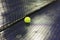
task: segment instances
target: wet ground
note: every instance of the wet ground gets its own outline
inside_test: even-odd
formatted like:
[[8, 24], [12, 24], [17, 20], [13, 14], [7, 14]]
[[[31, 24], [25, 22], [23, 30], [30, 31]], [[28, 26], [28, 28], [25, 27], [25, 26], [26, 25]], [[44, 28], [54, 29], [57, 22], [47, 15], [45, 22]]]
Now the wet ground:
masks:
[[[60, 40], [59, 36], [60, 38], [60, 1], [58, 0], [57, 1], [49, 5], [41, 10], [39, 10], [35, 12], [34, 13], [34, 14], [28, 16], [30, 16], [32, 20], [31, 23], [27, 24], [23, 22], [25, 21], [22, 20], [16, 24], [9, 28], [4, 31], [1, 32], [1, 36], [4, 36], [0, 38], [2, 39], [1, 40]], [[3, 33], [3, 34], [2, 35], [2, 33]], [[3, 39], [3, 38], [4, 38], [5, 39]]]

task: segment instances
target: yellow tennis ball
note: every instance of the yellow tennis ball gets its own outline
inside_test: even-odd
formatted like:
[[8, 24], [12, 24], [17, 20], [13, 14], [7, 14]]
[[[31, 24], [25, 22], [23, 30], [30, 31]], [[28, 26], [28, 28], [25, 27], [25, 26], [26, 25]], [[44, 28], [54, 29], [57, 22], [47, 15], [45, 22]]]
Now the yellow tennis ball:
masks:
[[31, 22], [31, 18], [29, 17], [25, 17], [24, 20], [25, 23], [30, 23]]

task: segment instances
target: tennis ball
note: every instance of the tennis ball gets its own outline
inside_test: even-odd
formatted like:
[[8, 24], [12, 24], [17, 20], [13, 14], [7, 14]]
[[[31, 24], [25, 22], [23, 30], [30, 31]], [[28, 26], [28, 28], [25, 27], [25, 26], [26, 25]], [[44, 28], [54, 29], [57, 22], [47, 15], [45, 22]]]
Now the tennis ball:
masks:
[[30, 23], [31, 22], [31, 18], [29, 17], [25, 17], [24, 20], [25, 23]]

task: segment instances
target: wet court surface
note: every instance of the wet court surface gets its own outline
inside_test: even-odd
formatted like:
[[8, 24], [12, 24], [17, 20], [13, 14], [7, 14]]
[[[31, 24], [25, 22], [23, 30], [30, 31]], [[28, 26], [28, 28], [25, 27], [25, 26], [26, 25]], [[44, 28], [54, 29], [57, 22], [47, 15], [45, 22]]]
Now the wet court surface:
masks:
[[36, 12], [34, 12], [34, 14], [28, 16], [30, 16], [32, 20], [31, 23], [27, 24], [23, 22], [25, 21], [22, 20], [16, 24], [9, 28], [4, 31], [1, 32], [1, 40], [60, 40], [59, 36], [60, 38], [60, 8], [59, 10], [60, 6], [60, 1], [57, 0], [56, 2], [49, 5], [41, 10], [40, 10]]

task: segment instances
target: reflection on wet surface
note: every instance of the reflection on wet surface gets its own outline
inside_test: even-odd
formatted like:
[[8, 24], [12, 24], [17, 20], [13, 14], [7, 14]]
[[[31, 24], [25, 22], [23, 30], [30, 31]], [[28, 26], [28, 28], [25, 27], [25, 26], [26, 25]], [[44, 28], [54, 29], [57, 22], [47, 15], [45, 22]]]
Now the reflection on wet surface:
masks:
[[[2, 38], [1, 40], [3, 40], [7, 39], [5, 40], [60, 40], [59, 36], [60, 38], [60, 26], [59, 28], [60, 24], [60, 18], [59, 20], [60, 16], [60, 8], [59, 10], [60, 6], [60, 2], [58, 0], [57, 2], [52, 4], [41, 10], [40, 10], [34, 14], [30, 15], [31, 19], [32, 17], [32, 22], [29, 24], [25, 24], [23, 20], [16, 24], [10, 28], [6, 29], [3, 33], [2, 31], [3, 34], [1, 35], [3, 36]], [[3, 39], [3, 38], [4, 36], [4, 38], [6, 39]]]
[[1, 7], [0, 11], [1, 10], [0, 12], [2, 13], [0, 13], [3, 17], [3, 19], [0, 19], [4, 21], [4, 24], [6, 24], [14, 21], [15, 20], [19, 19], [17, 18], [22, 18], [26, 15], [38, 9], [39, 9], [44, 6], [48, 4], [54, 0], [49, 0], [51, 1], [47, 0], [1, 0], [0, 5], [1, 5], [0, 9]]

